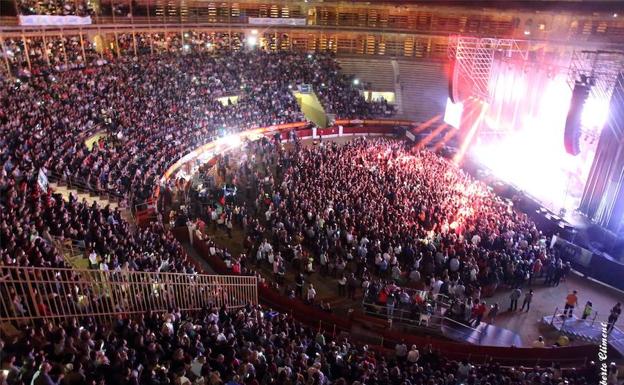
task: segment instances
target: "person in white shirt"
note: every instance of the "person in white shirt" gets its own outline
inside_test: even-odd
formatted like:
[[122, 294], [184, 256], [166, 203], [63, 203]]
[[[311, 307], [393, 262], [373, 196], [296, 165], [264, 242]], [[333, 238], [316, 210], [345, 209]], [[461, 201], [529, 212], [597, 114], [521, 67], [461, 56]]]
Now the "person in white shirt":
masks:
[[453, 293], [455, 297], [462, 299], [464, 298], [465, 291], [465, 287], [461, 281], [459, 281], [454, 287]]
[[396, 344], [395, 349], [395, 354], [398, 361], [403, 362], [407, 358], [408, 350], [407, 346], [403, 340], [401, 342]]
[[408, 353], [407, 356], [407, 360], [410, 364], [414, 364], [417, 363], [420, 357], [420, 355], [416, 345], [412, 345], [411, 349]]
[[472, 365], [465, 360], [459, 364], [457, 374], [458, 379], [463, 380], [467, 379], [469, 374], [472, 369]]
[[444, 282], [439, 279], [436, 279], [433, 284], [432, 289], [432, 291], [434, 295], [438, 294], [443, 283]]
[[537, 348], [541, 348], [545, 347], [545, 343], [543, 337], [541, 336], [539, 336], [537, 340], [533, 341], [532, 346], [532, 347]]
[[401, 271], [398, 265], [395, 265], [392, 269], [392, 278], [397, 281], [400, 280], [402, 272]]
[[206, 362], [206, 357], [205, 357], [201, 355], [197, 357], [191, 362], [191, 372], [197, 377], [201, 377], [201, 370], [204, 365]]
[[415, 282], [419, 282], [421, 278], [421, 276], [420, 272], [416, 269], [415, 269], [411, 271], [409, 275], [410, 281]]
[[346, 276], [343, 274], [338, 280], [338, 284], [339, 294], [340, 296], [344, 296], [346, 294], [346, 290], [347, 280]]
[[93, 250], [92, 250], [88, 257], [91, 268], [97, 268], [98, 266], [98, 257], [95, 251]]
[[307, 293], [307, 299], [309, 303], [313, 303], [315, 299], [316, 294], [316, 290], [314, 288], [312, 284], [310, 284]]

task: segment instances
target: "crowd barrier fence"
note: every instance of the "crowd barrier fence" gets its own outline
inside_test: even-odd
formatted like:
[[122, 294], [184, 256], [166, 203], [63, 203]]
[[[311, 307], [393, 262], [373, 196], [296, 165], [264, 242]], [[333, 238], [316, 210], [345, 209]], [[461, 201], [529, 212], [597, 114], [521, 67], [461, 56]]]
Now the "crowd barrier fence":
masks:
[[258, 304], [257, 278], [253, 276], [215, 275], [155, 272], [119, 271], [105, 271], [94, 269], [80, 269], [3, 266], [0, 269], [0, 322], [9, 322], [18, 324], [31, 323], [38, 320], [48, 320], [61, 321], [65, 319], [90, 317], [102, 322], [112, 321], [119, 316], [130, 316], [150, 312], [166, 312], [176, 309], [186, 312], [198, 311], [210, 306], [236, 308]]

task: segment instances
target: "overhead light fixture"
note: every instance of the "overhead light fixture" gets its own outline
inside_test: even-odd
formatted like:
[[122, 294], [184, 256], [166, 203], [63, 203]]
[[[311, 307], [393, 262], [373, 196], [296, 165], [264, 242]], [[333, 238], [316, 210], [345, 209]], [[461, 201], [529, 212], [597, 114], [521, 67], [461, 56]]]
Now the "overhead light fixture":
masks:
[[256, 36], [249, 36], [247, 39], [247, 43], [249, 46], [250, 47], [255, 47], [257, 45], [258, 41]]

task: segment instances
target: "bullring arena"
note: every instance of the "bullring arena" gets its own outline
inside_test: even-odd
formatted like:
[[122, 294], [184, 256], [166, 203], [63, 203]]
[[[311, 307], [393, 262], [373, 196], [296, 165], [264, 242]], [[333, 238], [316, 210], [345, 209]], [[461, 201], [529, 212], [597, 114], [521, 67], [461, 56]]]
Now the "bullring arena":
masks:
[[0, 385], [164, 384], [187, 385], [375, 385], [567, 385], [621, 384], [624, 344], [621, 310], [624, 268], [624, 6], [619, 1], [399, 1], [361, 2], [307, 1], [254, 2], [66, 1], [0, 0]]

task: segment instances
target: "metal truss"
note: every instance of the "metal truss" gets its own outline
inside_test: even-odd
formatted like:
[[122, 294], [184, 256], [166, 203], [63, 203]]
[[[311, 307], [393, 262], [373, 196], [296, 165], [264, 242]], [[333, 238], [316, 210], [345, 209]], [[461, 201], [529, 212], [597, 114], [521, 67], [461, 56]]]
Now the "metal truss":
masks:
[[[592, 85], [590, 95], [609, 104], [612, 97], [624, 99], [622, 89], [623, 83], [619, 87], [615, 87], [617, 83], [624, 81], [620, 75], [624, 72], [624, 52], [610, 51], [585, 51], [574, 51], [571, 58], [568, 70], [568, 84], [573, 89], [577, 81], [579, 81], [582, 75], [590, 79]], [[624, 116], [621, 116], [624, 112], [617, 109], [609, 111], [610, 118], [606, 124], [613, 130], [616, 137], [620, 142], [624, 142]], [[600, 130], [593, 130], [587, 127], [581, 127], [582, 132], [588, 136], [596, 138], [600, 135]], [[614, 90], [618, 92], [614, 96]]]
[[529, 46], [528, 41], [512, 39], [482, 38], [458, 36], [451, 36], [449, 40], [448, 53], [450, 59], [455, 60], [455, 66], [453, 78], [462, 80], [464, 84], [468, 84], [472, 87], [471, 94], [480, 98], [490, 103], [491, 97], [489, 87], [492, 66], [496, 55], [499, 54], [511, 59], [516, 58], [526, 60], [528, 59]]

